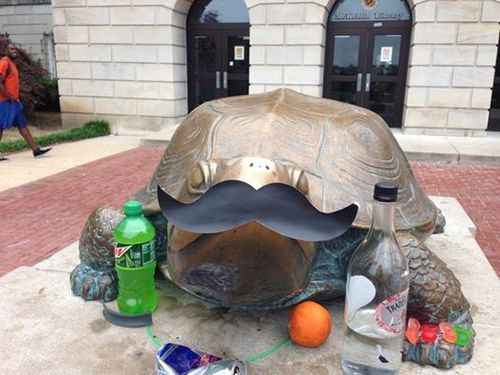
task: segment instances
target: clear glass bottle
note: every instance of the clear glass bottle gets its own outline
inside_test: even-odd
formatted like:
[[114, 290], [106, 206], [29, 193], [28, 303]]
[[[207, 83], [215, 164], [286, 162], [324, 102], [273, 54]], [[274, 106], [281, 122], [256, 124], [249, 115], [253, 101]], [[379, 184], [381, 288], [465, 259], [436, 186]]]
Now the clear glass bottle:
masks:
[[389, 182], [380, 182], [375, 185], [372, 222], [367, 236], [354, 253], [349, 263], [346, 288], [345, 326], [342, 359], [342, 367], [345, 374], [399, 374], [402, 358], [401, 350], [403, 343], [409, 282], [409, 272], [406, 258], [400, 248], [395, 235], [394, 222], [395, 203], [397, 199], [398, 186]]

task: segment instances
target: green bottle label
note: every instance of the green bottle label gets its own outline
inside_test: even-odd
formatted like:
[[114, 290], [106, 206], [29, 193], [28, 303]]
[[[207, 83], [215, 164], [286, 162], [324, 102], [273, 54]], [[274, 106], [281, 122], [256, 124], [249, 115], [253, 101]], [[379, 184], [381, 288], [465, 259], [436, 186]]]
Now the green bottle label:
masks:
[[115, 259], [116, 265], [126, 268], [137, 268], [147, 266], [155, 262], [156, 258], [154, 240], [152, 240], [146, 243], [132, 245], [116, 244], [115, 249]]

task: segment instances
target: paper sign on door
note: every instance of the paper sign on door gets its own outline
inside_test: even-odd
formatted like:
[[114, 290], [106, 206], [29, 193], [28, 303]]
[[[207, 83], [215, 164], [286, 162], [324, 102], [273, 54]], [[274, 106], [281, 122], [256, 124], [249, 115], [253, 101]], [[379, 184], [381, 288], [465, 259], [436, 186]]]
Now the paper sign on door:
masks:
[[380, 62], [383, 62], [392, 63], [392, 61], [393, 47], [389, 47], [391, 46], [387, 47], [381, 47], [380, 54]]
[[245, 47], [243, 46], [234, 46], [234, 60], [245, 60]]

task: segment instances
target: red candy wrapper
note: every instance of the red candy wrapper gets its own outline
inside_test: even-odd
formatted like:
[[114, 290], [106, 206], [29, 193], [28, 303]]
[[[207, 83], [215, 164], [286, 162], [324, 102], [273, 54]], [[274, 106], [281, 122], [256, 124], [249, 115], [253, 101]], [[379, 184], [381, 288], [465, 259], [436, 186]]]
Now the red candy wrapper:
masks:
[[439, 332], [439, 328], [437, 325], [425, 324], [421, 326], [421, 339], [423, 342], [430, 343], [434, 343], [437, 339], [438, 334]]

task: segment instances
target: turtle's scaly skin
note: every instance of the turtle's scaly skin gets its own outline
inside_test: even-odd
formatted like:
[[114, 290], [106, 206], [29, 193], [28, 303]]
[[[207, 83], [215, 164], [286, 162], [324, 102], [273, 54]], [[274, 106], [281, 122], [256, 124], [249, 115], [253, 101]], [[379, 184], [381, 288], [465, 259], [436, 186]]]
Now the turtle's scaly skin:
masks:
[[114, 258], [113, 231], [124, 216], [123, 212], [111, 206], [98, 207], [93, 211], [86, 222], [81, 234], [79, 243], [80, 259], [81, 263], [72, 272], [70, 276], [71, 289], [75, 295], [81, 296], [85, 300], [99, 300], [110, 301], [116, 298], [118, 293], [117, 276], [114, 267]]
[[[408, 303], [407, 317], [413, 317], [422, 323], [438, 324], [443, 321], [455, 325], [462, 325], [472, 329], [472, 318], [470, 314], [470, 305], [461, 292], [460, 283], [452, 272], [447, 268], [446, 264], [415, 238], [407, 234], [398, 234], [398, 241], [408, 261], [411, 279]], [[470, 344], [463, 348], [455, 344], [451, 344], [441, 339], [431, 345], [420, 341], [415, 346], [405, 340], [404, 349], [404, 355], [407, 360], [411, 360], [421, 364], [431, 364], [440, 368], [452, 368], [455, 364], [468, 362], [472, 356], [474, 341], [473, 339]]]
[[[243, 310], [276, 308], [290, 306], [305, 299], [338, 297], [344, 295], [347, 266], [353, 252], [365, 236], [370, 221], [373, 185], [382, 179], [398, 183], [400, 190], [396, 209], [395, 226], [403, 250], [409, 261], [411, 280], [407, 316], [415, 316], [422, 324], [444, 322], [471, 327], [472, 321], [468, 304], [453, 273], [421, 242], [435, 230], [441, 233], [445, 223], [444, 218], [418, 186], [406, 158], [383, 120], [370, 111], [343, 103], [305, 96], [286, 89], [264, 94], [227, 98], [205, 103], [190, 114], [176, 131], [151, 181], [133, 197], [145, 204], [145, 211], [158, 233], [159, 266], [163, 273], [184, 289], [207, 301]], [[167, 223], [161, 216], [156, 196], [157, 185], [161, 186], [168, 194], [185, 203], [192, 202], [214, 185], [228, 179], [237, 179], [251, 184], [256, 182], [261, 186], [273, 182], [287, 183], [303, 192], [317, 209], [331, 212], [357, 201], [360, 208], [353, 226], [341, 236], [332, 240], [304, 245], [303, 251], [311, 256], [310, 271], [298, 289], [285, 284], [276, 298], [263, 300], [228, 299], [212, 287], [212, 293], [204, 293], [203, 285], [197, 290], [188, 276], [200, 271], [216, 285], [220, 274], [221, 280], [237, 280], [238, 273], [247, 271], [236, 257], [229, 257], [231, 249], [225, 249], [215, 256], [209, 246], [198, 250], [192, 244], [208, 243], [197, 240], [203, 235], [184, 232], [172, 226], [168, 231], [170, 244], [166, 244]], [[72, 274], [73, 290], [88, 299], [96, 299], [103, 295], [113, 295], [114, 282], [101, 289], [102, 283], [93, 279], [93, 273], [109, 275], [114, 261], [110, 241], [89, 241], [86, 236], [102, 236], [103, 232], [110, 233], [116, 222], [110, 218], [119, 214], [118, 210], [113, 214], [97, 211], [98, 220], [91, 216], [82, 235], [80, 251], [82, 263]], [[473, 341], [464, 348], [439, 341], [433, 344], [405, 344], [404, 353], [406, 359], [443, 368], [468, 361], [472, 355]], [[166, 246], [169, 260], [180, 259], [179, 254], [187, 249], [179, 267], [161, 261]], [[252, 285], [250, 276], [249, 281], [233, 295], [243, 296]], [[266, 168], [255, 170], [248, 158], [264, 163]], [[255, 259], [256, 265], [275, 260], [275, 256]], [[269, 285], [279, 278], [271, 272], [266, 276]], [[281, 268], [267, 265], [270, 270], [293, 271], [293, 267]], [[219, 267], [225, 260], [231, 267]], [[236, 249], [238, 238], [231, 238]], [[253, 288], [254, 296], [259, 296], [258, 289]], [[206, 259], [212, 259], [212, 265], [207, 266]], [[262, 232], [255, 230], [256, 240]], [[245, 254], [247, 263], [252, 254]]]

